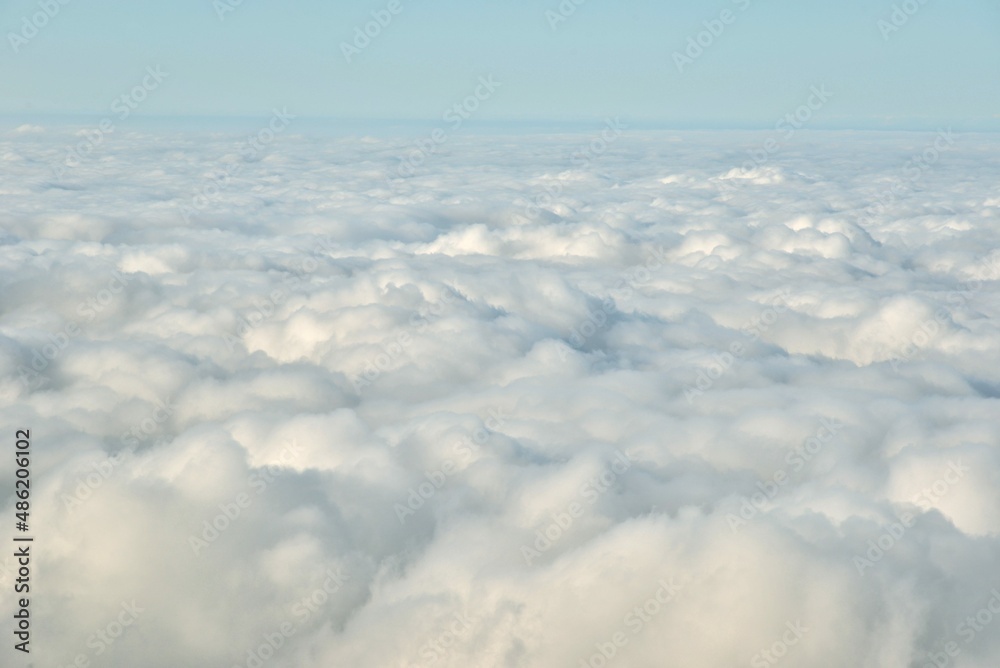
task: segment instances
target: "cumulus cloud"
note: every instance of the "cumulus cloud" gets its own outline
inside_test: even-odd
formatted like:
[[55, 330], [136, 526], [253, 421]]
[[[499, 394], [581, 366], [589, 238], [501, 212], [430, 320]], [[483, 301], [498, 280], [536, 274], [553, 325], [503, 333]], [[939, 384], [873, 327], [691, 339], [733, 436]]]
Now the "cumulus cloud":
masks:
[[[589, 136], [456, 137], [402, 179], [395, 168], [414, 145], [394, 138], [318, 136], [295, 128], [250, 157], [242, 135], [126, 130], [81, 148], [81, 128], [23, 126], [0, 138], [0, 281], [0, 415], [7, 434], [32, 429], [36, 585], [31, 602], [38, 665], [159, 666], [539, 666], [872, 666], [986, 668], [1000, 652], [1000, 423], [996, 417], [1000, 385], [1000, 208], [994, 188], [1000, 168], [993, 136], [957, 136], [946, 148], [925, 134], [807, 134], [761, 163], [746, 160], [762, 139], [754, 133], [625, 133], [583, 161], [573, 158]], [[3, 609], [13, 607], [11, 558], [1, 564]], [[13, 479], [13, 458], [6, 457], [0, 475]]]

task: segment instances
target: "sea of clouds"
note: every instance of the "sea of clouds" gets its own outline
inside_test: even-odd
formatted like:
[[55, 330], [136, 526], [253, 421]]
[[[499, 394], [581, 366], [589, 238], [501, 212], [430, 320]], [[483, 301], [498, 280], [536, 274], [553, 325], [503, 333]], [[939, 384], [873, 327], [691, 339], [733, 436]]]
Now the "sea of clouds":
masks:
[[[1000, 137], [952, 133], [807, 133], [785, 146], [768, 133], [640, 132], [609, 125], [579, 134], [448, 137], [446, 142], [310, 134], [279, 114], [242, 133], [26, 125], [0, 133], [0, 420], [6, 440], [0, 480], [14, 479], [13, 431], [32, 430], [33, 650], [35, 665], [143, 668], [622, 667], [995, 668], [1000, 650]], [[0, 560], [0, 604], [13, 610], [14, 559], [6, 549]], [[13, 518], [15, 498], [8, 497], [0, 517]]]

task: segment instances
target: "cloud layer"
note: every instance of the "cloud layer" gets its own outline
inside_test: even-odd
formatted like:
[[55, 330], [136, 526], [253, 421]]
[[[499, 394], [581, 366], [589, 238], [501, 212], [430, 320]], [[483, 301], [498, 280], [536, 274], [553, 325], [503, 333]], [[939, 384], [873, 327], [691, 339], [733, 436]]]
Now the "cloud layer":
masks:
[[[986, 136], [809, 133], [776, 153], [761, 152], [762, 133], [719, 133], [458, 137], [423, 153], [411, 141], [298, 134], [294, 125], [253, 150], [244, 135], [122, 131], [96, 142], [93, 130], [31, 126], [0, 137], [0, 281], [0, 416], [6, 432], [32, 428], [37, 587], [33, 599], [38, 665], [70, 665], [81, 656], [95, 666], [442, 666], [808, 666], [992, 667], [1000, 650], [1000, 420], [1000, 216], [998, 139]], [[4, 457], [0, 475], [12, 480], [14, 462]]]

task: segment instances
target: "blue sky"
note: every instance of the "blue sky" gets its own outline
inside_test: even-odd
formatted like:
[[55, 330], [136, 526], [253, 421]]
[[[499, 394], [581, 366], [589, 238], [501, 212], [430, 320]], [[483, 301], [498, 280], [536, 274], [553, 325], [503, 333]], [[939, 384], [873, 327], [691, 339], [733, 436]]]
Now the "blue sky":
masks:
[[[479, 76], [493, 76], [501, 87], [476, 109], [475, 120], [541, 120], [586, 121], [610, 117], [682, 127], [767, 127], [805, 102], [812, 86], [825, 85], [834, 96], [814, 118], [814, 127], [919, 128], [947, 125], [1000, 130], [1000, 5], [986, 0], [907, 0], [916, 11], [892, 25], [894, 2], [879, 0], [710, 0], [702, 1], [604, 0], [564, 1], [576, 11], [559, 13], [560, 0], [398, 0], [399, 13], [348, 63], [341, 46], [391, 1], [245, 0], [220, 17], [218, 8], [240, 0], [114, 0], [40, 0], [59, 8], [34, 35], [23, 22], [41, 11], [38, 0], [12, 0], [0, 8], [4, 40], [0, 48], [0, 114], [107, 113], [113, 100], [142, 82], [146, 67], [159, 65], [169, 76], [137, 106], [136, 115], [262, 115], [279, 106], [302, 116], [375, 119], [435, 119], [474, 92]], [[707, 46], [679, 71], [675, 56], [728, 9], [730, 23], [700, 37]]]

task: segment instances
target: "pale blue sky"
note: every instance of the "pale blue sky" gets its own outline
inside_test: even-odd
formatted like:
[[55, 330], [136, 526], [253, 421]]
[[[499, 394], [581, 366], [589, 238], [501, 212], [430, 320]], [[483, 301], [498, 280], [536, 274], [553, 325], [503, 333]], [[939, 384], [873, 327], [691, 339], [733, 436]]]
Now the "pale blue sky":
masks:
[[[891, 18], [893, 0], [688, 0], [587, 0], [553, 30], [544, 12], [558, 10], [559, 0], [398, 0], [403, 10], [348, 64], [339, 47], [390, 0], [247, 0], [220, 21], [211, 0], [71, 0], [29, 41], [12, 46], [10, 33], [21, 34], [23, 17], [39, 12], [39, 0], [11, 0], [0, 7], [0, 114], [108, 113], [113, 100], [141, 82], [147, 65], [160, 65], [170, 76], [137, 107], [136, 115], [262, 115], [279, 106], [302, 116], [377, 119], [440, 119], [445, 110], [475, 91], [479, 76], [492, 75], [503, 85], [475, 111], [475, 120], [592, 120], [611, 116], [676, 126], [731, 127], [773, 126], [774, 121], [806, 101], [811, 85], [825, 85], [834, 95], [812, 121], [815, 127], [908, 128], [948, 125], [1000, 130], [1000, 4], [986, 0], [907, 0], [920, 9], [885, 40], [877, 21]], [[727, 8], [735, 20], [681, 73], [672, 55]]]

